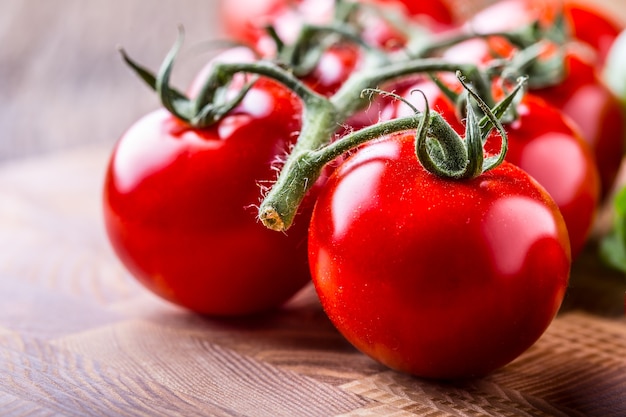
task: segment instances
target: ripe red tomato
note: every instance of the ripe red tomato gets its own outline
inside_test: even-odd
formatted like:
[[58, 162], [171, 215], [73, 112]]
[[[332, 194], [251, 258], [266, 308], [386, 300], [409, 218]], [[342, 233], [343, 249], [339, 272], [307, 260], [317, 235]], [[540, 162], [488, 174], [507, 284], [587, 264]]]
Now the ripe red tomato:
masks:
[[[280, 38], [287, 43], [293, 42], [296, 38], [300, 29], [304, 23], [321, 24], [327, 24], [332, 20], [335, 4], [333, 0], [297, 0], [293, 1], [283, 0], [224, 0], [219, 3], [220, 13], [226, 33], [236, 39], [256, 45], [265, 34], [264, 27], [270, 24], [274, 26]], [[434, 31], [446, 30], [456, 23], [456, 18], [450, 7], [443, 0], [431, 0], [427, 2], [418, 2], [407, 0], [360, 0], [364, 3], [374, 3], [395, 10], [425, 27]], [[373, 43], [380, 46], [398, 46], [398, 41], [403, 40], [399, 30], [395, 30], [382, 19], [373, 17], [364, 26], [364, 38]], [[267, 51], [267, 47], [261, 47], [261, 51]]]
[[574, 0], [502, 0], [494, 3], [478, 13], [470, 20], [469, 27], [484, 32], [514, 29], [537, 20], [547, 26], [553, 24], [557, 13], [563, 13], [570, 28], [572, 37], [578, 41], [585, 43], [596, 52], [595, 63], [599, 68], [603, 65], [612, 44], [624, 27], [620, 22], [615, 21], [595, 6]]
[[[577, 127], [557, 109], [535, 96], [527, 94], [517, 108], [519, 119], [505, 126], [509, 140], [509, 147], [506, 160], [518, 166], [527, 172], [545, 188], [557, 204], [563, 216], [568, 229], [573, 259], [578, 255], [586, 244], [595, 220], [600, 198], [600, 182], [599, 175], [592, 151], [580, 134]], [[495, 153], [499, 148], [499, 139], [494, 133], [486, 142], [486, 149]]]
[[202, 129], [190, 127], [164, 110], [158, 110], [137, 121], [120, 139], [110, 159], [104, 189], [104, 219], [111, 243], [122, 262], [141, 283], [161, 297], [196, 312], [212, 315], [238, 315], [258, 312], [279, 306], [310, 281], [307, 262], [307, 226], [312, 204], [303, 206], [302, 218], [285, 234], [270, 231], [257, 221], [255, 205], [260, 201], [259, 185], [276, 178], [271, 165], [287, 151], [300, 127], [300, 103], [290, 91], [270, 80], [260, 79], [239, 106], [217, 124]]
[[[543, 186], [557, 204], [564, 218], [569, 234], [572, 255], [573, 259], [580, 253], [587, 242], [596, 216], [600, 197], [600, 183], [598, 170], [594, 160], [594, 154], [582, 137], [577, 127], [563, 113], [540, 98], [530, 93], [525, 95], [516, 108], [518, 115], [517, 121], [505, 124], [508, 140], [508, 149], [506, 160], [527, 172]], [[453, 104], [433, 82], [424, 81], [411, 87], [409, 91], [418, 88], [424, 92], [431, 106], [441, 114], [460, 135], [465, 131], [465, 127], [460, 121]], [[486, 142], [485, 148], [488, 153], [497, 154], [501, 145], [500, 135], [493, 133]], [[423, 106], [421, 95], [408, 94], [404, 97], [418, 107]], [[398, 102], [396, 115], [403, 116], [410, 114], [411, 110]]]
[[356, 45], [347, 43], [336, 43], [323, 53], [313, 70], [308, 74], [302, 77], [302, 81], [315, 91], [326, 96], [330, 96], [339, 90], [339, 89], [361, 63], [362, 54], [360, 50]]
[[565, 57], [566, 77], [559, 83], [545, 88], [533, 89], [533, 93], [558, 108], [579, 126], [583, 137], [590, 145], [594, 152], [595, 160], [599, 170], [603, 195], [607, 195], [614, 185], [621, 163], [624, 150], [624, 141], [626, 137], [626, 116], [620, 101], [602, 81], [592, 64], [571, 49]]
[[358, 349], [389, 367], [423, 377], [452, 378], [481, 376], [507, 364], [531, 346], [547, 328], [559, 308], [567, 287], [570, 267], [570, 247], [565, 225], [557, 206], [545, 191], [527, 173], [507, 162], [471, 180], [454, 181], [438, 177], [425, 171], [416, 159], [413, 132], [406, 132], [364, 146], [337, 168], [320, 194], [314, 210], [309, 233], [309, 259], [314, 283], [324, 309], [338, 330]]
[[417, 1], [413, 0], [371, 0], [377, 3], [388, 6], [401, 7], [397, 5], [402, 5], [402, 8], [407, 15], [412, 16], [428, 26], [440, 29], [445, 29], [449, 28], [455, 24], [457, 19], [449, 4], [442, 0]]
[[[542, 98], [548, 103], [563, 112], [578, 127], [583, 138], [591, 147], [600, 176], [602, 197], [608, 195], [613, 187], [622, 162], [626, 132], [626, 115], [620, 100], [603, 81], [593, 62], [587, 59], [586, 55], [576, 48], [566, 48], [564, 59], [564, 78], [551, 86], [540, 87], [536, 86], [531, 89], [532, 94]], [[515, 51], [511, 45], [502, 41], [488, 42], [479, 38], [452, 47], [443, 53], [444, 59], [461, 62], [472, 62], [481, 65], [493, 58], [490, 54], [493, 50], [490, 46], [498, 47], [504, 56], [513, 55]], [[547, 45], [546, 57], [550, 57], [551, 45]]]

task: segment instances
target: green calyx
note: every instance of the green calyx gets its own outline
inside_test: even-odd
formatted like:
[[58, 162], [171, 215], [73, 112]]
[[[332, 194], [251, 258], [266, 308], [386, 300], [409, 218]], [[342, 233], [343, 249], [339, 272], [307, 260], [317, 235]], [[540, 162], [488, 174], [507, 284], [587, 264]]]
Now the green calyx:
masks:
[[192, 126], [200, 128], [210, 126], [222, 118], [239, 104], [243, 99], [256, 80], [254, 77], [238, 90], [234, 97], [227, 98], [227, 91], [232, 79], [232, 74], [221, 74], [214, 72], [204, 85], [195, 98], [190, 98], [170, 85], [171, 75], [175, 61], [182, 46], [184, 38], [184, 30], [179, 27], [179, 35], [175, 43], [166, 56], [159, 70], [156, 75], [130, 58], [124, 50], [120, 49], [122, 57], [128, 66], [151, 88], [156, 91], [163, 106], [172, 114]]
[[[492, 110], [473, 90], [472, 86], [466, 83], [464, 75], [457, 71], [457, 77], [464, 87], [466, 104], [466, 127], [464, 140], [438, 113], [432, 113], [426, 100], [425, 110], [416, 134], [416, 154], [423, 167], [428, 171], [438, 176], [451, 179], [458, 180], [473, 178], [500, 165], [504, 161], [508, 147], [507, 135], [500, 119], [507, 113], [517, 94], [526, 82], [525, 78], [519, 80], [517, 86], [500, 102]], [[499, 154], [491, 156], [486, 156], [483, 146], [494, 128], [498, 130], [502, 140]], [[474, 103], [484, 116], [481, 118], [475, 108]]]

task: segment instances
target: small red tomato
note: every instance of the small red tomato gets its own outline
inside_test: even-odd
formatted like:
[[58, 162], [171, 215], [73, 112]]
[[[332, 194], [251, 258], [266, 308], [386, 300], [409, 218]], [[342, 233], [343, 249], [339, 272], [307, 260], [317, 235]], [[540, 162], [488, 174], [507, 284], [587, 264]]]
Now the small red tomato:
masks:
[[[509, 142], [506, 160], [518, 166], [535, 178], [548, 192], [557, 204], [567, 225], [573, 258], [577, 257], [586, 244], [595, 220], [600, 198], [600, 179], [593, 152], [581, 136], [577, 127], [557, 109], [535, 96], [528, 93], [517, 107], [518, 120], [505, 126]], [[487, 140], [486, 149], [494, 153], [499, 150], [499, 138], [495, 134]]]
[[260, 79], [237, 108], [215, 125], [205, 128], [192, 128], [164, 110], [158, 110], [137, 121], [120, 139], [110, 159], [104, 187], [104, 220], [111, 243], [122, 262], [141, 283], [160, 297], [198, 313], [213, 315], [237, 315], [255, 313], [279, 306], [310, 281], [307, 262], [307, 228], [311, 207], [303, 206], [302, 218], [285, 235], [270, 231], [257, 221], [255, 205], [260, 201], [259, 184], [276, 179], [272, 166], [291, 146], [300, 127], [300, 103], [291, 92], [270, 80]]
[[[622, 162], [626, 132], [626, 116], [621, 101], [602, 80], [594, 64], [578, 48], [570, 47], [564, 49], [563, 66], [563, 78], [548, 86], [531, 86], [532, 94], [542, 98], [548, 103], [563, 112], [577, 126], [583, 138], [591, 147], [600, 176], [602, 197], [608, 195], [613, 187]], [[443, 53], [445, 59], [460, 62], [471, 62], [481, 65], [492, 59], [493, 46], [497, 46], [505, 56], [512, 55], [516, 52], [510, 44], [487, 42], [481, 39], [476, 39], [453, 47]], [[546, 45], [546, 58], [553, 58], [554, 45]]]
[[559, 83], [548, 87], [533, 89], [532, 93], [542, 98], [550, 104], [555, 106], [575, 122], [580, 129], [583, 138], [591, 146], [600, 175], [603, 196], [608, 194], [612, 190], [621, 164], [624, 150], [624, 141], [626, 137], [626, 117], [621, 102], [603, 82], [592, 64], [579, 55], [573, 50], [569, 50], [565, 58], [565, 65], [566, 77]]
[[[595, 219], [600, 198], [600, 183], [598, 170], [594, 160], [594, 154], [582, 137], [577, 127], [560, 111], [537, 96], [530, 93], [525, 95], [520, 103], [516, 106], [517, 118], [514, 122], [504, 124], [508, 139], [507, 161], [523, 169], [540, 183], [555, 201], [563, 216], [568, 229], [573, 259], [580, 253], [587, 242]], [[460, 135], [465, 131], [465, 127], [460, 121], [453, 103], [443, 95], [440, 88], [430, 81], [425, 81], [413, 86], [410, 90], [419, 89], [424, 92], [432, 108], [438, 111]], [[501, 144], [500, 136], [494, 132], [486, 142], [485, 149], [488, 153], [495, 154], [500, 150]], [[406, 94], [405, 98], [417, 107], [423, 106], [421, 95]], [[409, 115], [411, 111], [407, 106], [397, 103], [396, 115], [401, 116]]]
[[457, 21], [455, 14], [448, 3], [442, 0], [417, 1], [411, 0], [372, 0], [382, 5], [400, 7], [409, 16], [411, 16], [418, 21], [432, 28], [446, 29], [452, 27]]
[[362, 53], [357, 45], [345, 43], [338, 43], [331, 46], [328, 50], [324, 51], [316, 65], [310, 73], [302, 77], [302, 81], [315, 91], [326, 96], [330, 96], [339, 90], [344, 83], [361, 63]]
[[483, 33], [504, 30], [514, 29], [533, 22], [539, 20], [541, 24], [547, 27], [554, 24], [555, 18], [558, 13], [563, 13], [569, 28], [571, 36], [577, 41], [585, 43], [595, 51], [595, 64], [598, 68], [603, 66], [612, 44], [624, 27], [622, 23], [615, 21], [596, 6], [577, 1], [567, 0], [502, 0], [494, 3], [478, 13], [469, 21], [468, 26]]
[[309, 234], [309, 259], [314, 283], [324, 309], [338, 330], [358, 349], [391, 368], [423, 377], [447, 379], [481, 376], [507, 364], [531, 346], [542, 334], [558, 311], [567, 287], [570, 267], [570, 249], [566, 227], [557, 206], [542, 187], [524, 171], [507, 162], [471, 180], [451, 180], [438, 177], [424, 170], [415, 156], [414, 132], [398, 134], [366, 145], [338, 167], [321, 192], [314, 209]]

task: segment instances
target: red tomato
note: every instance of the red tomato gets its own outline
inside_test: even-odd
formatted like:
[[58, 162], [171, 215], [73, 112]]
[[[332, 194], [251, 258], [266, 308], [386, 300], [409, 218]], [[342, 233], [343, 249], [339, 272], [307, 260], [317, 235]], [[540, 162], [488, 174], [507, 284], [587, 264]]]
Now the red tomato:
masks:
[[302, 81], [314, 90], [319, 93], [326, 96], [330, 96], [339, 90], [339, 89], [361, 62], [362, 53], [356, 45], [345, 43], [337, 43], [322, 54], [314, 69], [307, 75], [302, 77]]
[[468, 26], [481, 32], [488, 32], [514, 29], [539, 19], [546, 26], [553, 24], [557, 12], [563, 12], [571, 30], [573, 38], [590, 46], [596, 53], [596, 65], [602, 67], [612, 44], [622, 30], [624, 25], [613, 20], [596, 7], [576, 1], [568, 0], [504, 0], [499, 1], [479, 12], [471, 20]]
[[[239, 40], [256, 45], [265, 34], [265, 26], [270, 25], [274, 26], [280, 38], [288, 44], [294, 41], [304, 23], [321, 24], [327, 24], [332, 20], [335, 4], [333, 0], [298, 0], [294, 1], [282, 0], [222, 0], [219, 5], [224, 27], [228, 34]], [[431, 30], [439, 31], [449, 29], [455, 22], [455, 17], [450, 7], [442, 0], [431, 0], [427, 2], [418, 2], [407, 0], [360, 0], [364, 3], [376, 3], [398, 12]], [[364, 25], [364, 39], [380, 46], [397, 47], [400, 42], [406, 41], [400, 31], [393, 28], [382, 19], [375, 16], [371, 16]], [[265, 45], [260, 48], [264, 52], [269, 51]]]
[[[581, 136], [576, 126], [558, 110], [537, 97], [527, 94], [517, 108], [519, 120], [505, 126], [509, 140], [509, 149], [507, 153], [506, 160], [518, 166], [527, 172], [545, 188], [557, 204], [563, 216], [568, 229], [573, 258], [577, 256], [582, 250], [587, 241], [595, 219], [600, 197], [600, 183], [598, 170], [594, 160], [593, 152]], [[486, 149], [495, 153], [499, 150], [499, 141], [495, 134], [487, 141]]]
[[[599, 175], [592, 150], [582, 137], [577, 127], [563, 113], [540, 98], [527, 93], [517, 107], [518, 119], [512, 123], [504, 124], [508, 139], [508, 149], [506, 160], [521, 168], [532, 176], [546, 189], [561, 211], [568, 229], [573, 259], [581, 252], [589, 237], [596, 215], [600, 197], [600, 184]], [[418, 88], [424, 92], [432, 108], [438, 110], [459, 134], [463, 134], [465, 127], [459, 120], [452, 102], [442, 94], [440, 89], [432, 82], [425, 81], [411, 88]], [[497, 154], [502, 143], [498, 134], [493, 133], [486, 143], [485, 148], [488, 153]], [[423, 96], [406, 94], [405, 98], [410, 101], [418, 108], [423, 106]], [[397, 104], [396, 115], [401, 116], [409, 115], [411, 111], [407, 106]]]
[[507, 364], [527, 349], [540, 337], [558, 311], [567, 287], [570, 267], [570, 248], [566, 228], [557, 206], [545, 191], [526, 173], [508, 162], [471, 180], [456, 181], [440, 178], [425, 171], [415, 157], [414, 132], [406, 132], [366, 145], [338, 167], [320, 194], [314, 210], [309, 233], [309, 259], [314, 283], [324, 309], [338, 330], [358, 349], [389, 367], [423, 377], [452, 378], [481, 376]]
[[[532, 93], [559, 109], [577, 125], [583, 138], [591, 147], [600, 176], [602, 196], [607, 195], [613, 187], [622, 162], [626, 132], [626, 117], [620, 100], [603, 81], [592, 61], [588, 60], [583, 52], [575, 48], [566, 48], [564, 63], [564, 78], [552, 86], [532, 89]], [[444, 59], [460, 62], [473, 62], [479, 64], [488, 63], [492, 50], [488, 46], [497, 46], [504, 55], [508, 56], [504, 42], [488, 43], [480, 38], [451, 47], [443, 53]], [[509, 52], [512, 56], [515, 50], [508, 44]], [[549, 50], [553, 45], [546, 45]]]
[[418, 19], [422, 22], [432, 27], [433, 26], [441, 28], [448, 28], [454, 25], [457, 21], [456, 17], [448, 3], [442, 0], [417, 1], [413, 0], [371, 0], [384, 5], [399, 7], [398, 5], [402, 5], [405, 13]]
[[303, 207], [302, 218], [285, 234], [270, 231], [257, 221], [255, 205], [260, 201], [259, 185], [276, 178], [271, 165], [287, 151], [300, 127], [300, 103], [291, 92], [271, 81], [260, 79], [237, 108], [215, 125], [200, 129], [191, 127], [163, 110], [158, 110], [137, 121], [120, 139], [110, 159], [104, 189], [104, 219], [111, 243], [122, 262], [139, 281], [159, 296], [196, 312], [213, 315], [236, 315], [253, 313], [277, 307], [310, 281], [307, 262], [307, 230], [311, 204]]
[[595, 160], [599, 170], [603, 195], [609, 194], [614, 184], [621, 164], [624, 148], [624, 140], [626, 136], [626, 118], [620, 101], [600, 79], [593, 65], [571, 50], [566, 56], [566, 78], [561, 82], [553, 86], [532, 90], [533, 94], [541, 97], [551, 104], [560, 109], [578, 125], [583, 137], [590, 145], [594, 152]]
[[334, 8], [334, 0], [299, 0], [295, 1], [283, 0], [224, 0], [219, 2], [219, 11], [226, 33], [236, 39], [256, 45], [260, 38], [265, 35], [265, 26], [270, 25], [274, 26], [282, 40], [288, 43], [293, 42], [304, 22], [319, 24], [327, 23], [331, 20]]

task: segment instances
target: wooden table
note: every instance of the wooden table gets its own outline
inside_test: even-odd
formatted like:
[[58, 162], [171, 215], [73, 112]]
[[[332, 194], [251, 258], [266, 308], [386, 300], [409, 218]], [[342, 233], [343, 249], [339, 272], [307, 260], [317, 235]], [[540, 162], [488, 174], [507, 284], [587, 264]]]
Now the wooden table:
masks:
[[334, 329], [322, 311], [310, 287], [278, 313], [247, 319], [218, 320], [200, 317], [161, 301], [138, 285], [122, 268], [108, 245], [101, 220], [99, 196], [109, 148], [95, 147], [0, 164], [0, 416], [337, 416], [626, 416], [626, 319], [624, 315], [625, 277], [599, 268], [593, 256], [586, 256], [574, 266], [571, 287], [562, 312], [539, 342], [512, 364], [484, 379], [454, 383], [430, 382], [390, 371], [356, 351]]

